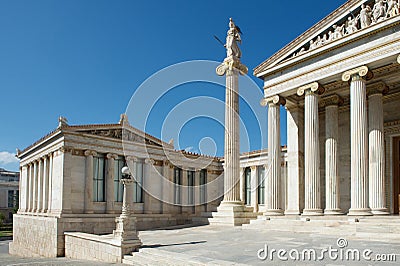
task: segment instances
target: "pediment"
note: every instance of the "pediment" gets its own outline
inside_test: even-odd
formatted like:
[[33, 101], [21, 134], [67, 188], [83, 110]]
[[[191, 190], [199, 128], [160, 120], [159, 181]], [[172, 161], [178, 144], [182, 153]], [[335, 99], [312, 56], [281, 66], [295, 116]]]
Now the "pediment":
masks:
[[399, 2], [396, 0], [349, 0], [337, 9], [287, 45], [254, 69], [254, 75], [258, 77], [262, 77], [264, 72], [277, 67], [282, 64], [288, 63], [291, 61], [302, 60], [306, 57], [316, 52], [324, 50], [324, 46], [331, 48], [341, 44], [344, 39], [355, 38], [359, 32], [366, 31], [370, 28], [394, 17], [399, 16]]
[[143, 144], [157, 146], [161, 147], [164, 145], [171, 145], [164, 142], [159, 139], [154, 137], [139, 130], [129, 125], [113, 124], [109, 125], [100, 125], [68, 126], [68, 128], [64, 128], [64, 130], [67, 130], [95, 136], [116, 139], [123, 141], [135, 142]]

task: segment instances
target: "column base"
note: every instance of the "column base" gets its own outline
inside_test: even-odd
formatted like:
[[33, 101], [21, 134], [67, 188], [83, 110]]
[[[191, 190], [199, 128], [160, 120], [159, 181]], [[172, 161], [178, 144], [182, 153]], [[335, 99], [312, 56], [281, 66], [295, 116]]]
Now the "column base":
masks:
[[345, 213], [340, 209], [334, 209], [328, 210], [330, 209], [325, 209], [324, 211], [324, 215], [342, 215]]
[[300, 211], [298, 210], [287, 210], [283, 213], [286, 215], [300, 215]]
[[388, 209], [386, 208], [375, 208], [377, 209], [371, 208], [371, 213], [374, 215], [389, 215], [390, 213]]
[[304, 209], [302, 214], [300, 215], [305, 216], [323, 216], [324, 214], [322, 210], [323, 209]]
[[217, 209], [217, 212], [212, 212], [212, 218], [209, 218], [209, 223], [212, 225], [236, 226], [240, 226], [243, 224], [249, 224], [251, 219], [256, 219], [259, 213], [253, 212], [253, 207], [246, 207], [242, 201], [232, 201], [228, 202], [224, 200]]
[[266, 216], [280, 216], [284, 215], [284, 211], [280, 209], [273, 209], [265, 211], [263, 215]]
[[351, 216], [370, 216], [372, 215], [371, 210], [370, 208], [354, 209], [355, 208], [351, 209], [350, 209], [348, 214], [346, 215]]

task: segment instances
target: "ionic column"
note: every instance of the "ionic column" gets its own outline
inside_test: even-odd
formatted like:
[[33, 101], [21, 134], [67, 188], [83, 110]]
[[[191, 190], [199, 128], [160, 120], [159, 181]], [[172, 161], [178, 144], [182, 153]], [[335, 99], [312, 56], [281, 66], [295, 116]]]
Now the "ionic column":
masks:
[[303, 215], [322, 215], [320, 176], [320, 168], [319, 133], [318, 97], [324, 92], [324, 88], [319, 83], [316, 82], [300, 87], [297, 92], [299, 96], [305, 95], [305, 163], [305, 207], [303, 211]]
[[258, 176], [257, 166], [252, 166], [250, 167], [251, 171], [251, 205], [254, 209], [254, 212], [258, 212], [258, 204], [259, 206], [258, 199]]
[[85, 189], [84, 208], [84, 212], [87, 213], [93, 213], [93, 186], [94, 170], [93, 157], [97, 155], [98, 154], [94, 151], [88, 150], [83, 154], [86, 156], [86, 161], [85, 182]]
[[286, 102], [284, 98], [283, 98], [278, 95], [271, 97], [262, 99], [261, 104], [263, 106], [268, 106], [268, 163], [270, 166], [270, 170], [267, 178], [266, 179], [266, 205], [266, 212], [263, 214], [268, 216], [275, 215], [282, 215], [283, 213], [281, 202], [281, 151], [280, 128], [280, 105], [285, 105]]
[[340, 208], [340, 191], [339, 189], [340, 185], [338, 173], [338, 155], [337, 151], [338, 147], [338, 140], [339, 136], [338, 131], [338, 111], [339, 105], [343, 103], [343, 99], [339, 96], [335, 94], [322, 99], [321, 106], [325, 107], [325, 132], [326, 136], [325, 143], [325, 150], [326, 154], [325, 159], [325, 178], [326, 194], [325, 196], [326, 200], [324, 214], [327, 215], [334, 215], [343, 214]]
[[48, 178], [49, 182], [48, 187], [48, 208], [47, 212], [50, 213], [52, 208], [52, 188], [53, 166], [53, 153], [50, 153], [49, 156], [49, 167]]
[[48, 156], [45, 156], [43, 159], [43, 188], [42, 193], [43, 191], [42, 200], [42, 212], [47, 212], [48, 210], [48, 202], [49, 184], [49, 166], [48, 162], [49, 160]]
[[374, 215], [385, 215], [389, 214], [386, 204], [385, 193], [385, 149], [384, 144], [383, 111], [383, 104], [382, 100], [383, 94], [388, 93], [388, 88], [385, 83], [381, 82], [368, 86], [368, 103], [369, 137], [369, 205]]
[[28, 182], [27, 187], [28, 185], [27, 198], [27, 212], [31, 212], [32, 211], [33, 201], [33, 165], [34, 164], [30, 163], [28, 165]]
[[245, 200], [245, 174], [244, 176], [245, 169], [246, 168], [242, 167], [240, 169], [240, 198], [243, 203]]
[[114, 191], [115, 165], [115, 161], [114, 161], [118, 156], [114, 154], [107, 154], [106, 159], [107, 157], [107, 161], [106, 182], [106, 212], [109, 213], [115, 213], [114, 206]]
[[37, 207], [36, 212], [42, 212], [42, 208], [43, 190], [43, 159], [41, 158], [39, 159], [38, 170], [38, 177], [37, 194], [38, 192], [37, 199]]
[[33, 199], [32, 203], [33, 203], [31, 212], [35, 212], [37, 211], [38, 201], [38, 161], [35, 161], [33, 167], [33, 186], [32, 190], [33, 194]]
[[371, 215], [370, 209], [368, 206], [368, 166], [367, 129], [367, 110], [366, 87], [366, 79], [370, 72], [366, 66], [362, 66], [345, 72], [342, 77], [342, 81], [350, 81], [350, 116], [351, 124], [350, 128], [351, 136], [351, 207], [348, 215]]

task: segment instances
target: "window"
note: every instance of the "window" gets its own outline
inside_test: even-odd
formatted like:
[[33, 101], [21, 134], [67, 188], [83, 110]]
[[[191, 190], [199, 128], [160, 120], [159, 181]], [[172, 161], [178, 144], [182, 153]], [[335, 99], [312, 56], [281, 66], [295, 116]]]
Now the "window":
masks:
[[8, 190], [8, 208], [13, 208], [14, 206], [14, 199], [15, 201], [14, 195], [14, 191], [12, 190]]
[[245, 169], [245, 203], [246, 205], [250, 205], [251, 203], [251, 170], [249, 167]]
[[207, 199], [206, 193], [207, 193], [206, 189], [207, 177], [207, 171], [206, 169], [202, 169], [200, 172], [200, 202], [201, 204], [205, 204]]
[[265, 188], [266, 172], [265, 168], [263, 166], [259, 166], [258, 169], [258, 203], [261, 204], [265, 204]]
[[174, 171], [174, 203], [177, 204], [181, 204], [181, 194], [182, 176], [182, 170], [179, 168], [175, 168]]
[[93, 158], [93, 165], [94, 169], [93, 174], [93, 201], [96, 202], [104, 202], [105, 200], [105, 160], [103, 155], [98, 155]]
[[121, 181], [120, 183], [120, 180], [122, 176], [121, 170], [125, 163], [124, 157], [121, 156], [114, 160], [114, 201], [118, 202], [122, 202], [123, 200], [123, 185]]
[[188, 203], [189, 205], [193, 205], [194, 203], [194, 194], [195, 176], [195, 172], [193, 171], [188, 170], [187, 172], [188, 184]]
[[133, 186], [133, 194], [134, 202], [137, 203], [143, 203], [143, 187], [142, 189], [143, 183], [143, 161], [139, 160], [134, 163], [134, 169], [135, 167], [134, 176], [134, 181], [135, 179]]

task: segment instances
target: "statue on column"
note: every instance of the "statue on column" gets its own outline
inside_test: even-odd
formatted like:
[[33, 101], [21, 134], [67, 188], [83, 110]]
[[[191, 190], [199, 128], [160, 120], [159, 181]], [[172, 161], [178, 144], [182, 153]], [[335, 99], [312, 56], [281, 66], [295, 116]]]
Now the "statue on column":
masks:
[[360, 14], [356, 17], [360, 19], [360, 23], [361, 29], [363, 29], [371, 25], [372, 21], [372, 11], [369, 5], [362, 4]]
[[230, 18], [229, 27], [229, 29], [227, 33], [225, 48], [227, 49], [227, 57], [233, 56], [239, 58], [241, 57], [241, 51], [237, 43], [241, 43], [241, 38], [240, 34], [242, 34], [242, 33], [239, 27], [235, 25], [232, 19], [233, 18]]

